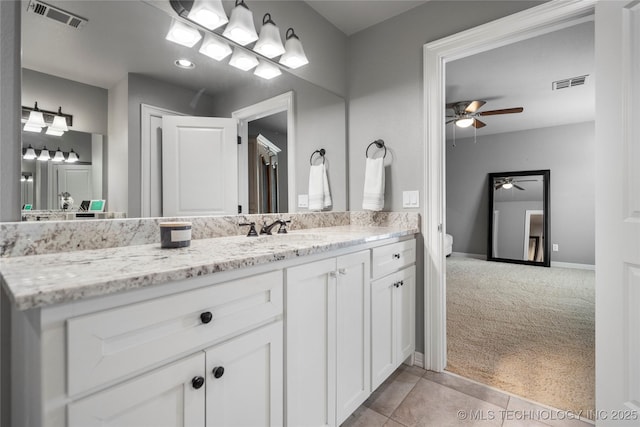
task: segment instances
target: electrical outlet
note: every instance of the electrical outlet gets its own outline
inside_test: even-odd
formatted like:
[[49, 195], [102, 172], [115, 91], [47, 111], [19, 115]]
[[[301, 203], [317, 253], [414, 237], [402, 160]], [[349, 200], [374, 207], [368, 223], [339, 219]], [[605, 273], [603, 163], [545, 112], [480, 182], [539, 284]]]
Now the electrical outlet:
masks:
[[308, 195], [306, 194], [299, 194], [298, 197], [298, 207], [303, 208], [307, 208], [308, 206]]
[[552, 247], [552, 251], [554, 252], [558, 252], [559, 250], [559, 245], [557, 244], [553, 244]]

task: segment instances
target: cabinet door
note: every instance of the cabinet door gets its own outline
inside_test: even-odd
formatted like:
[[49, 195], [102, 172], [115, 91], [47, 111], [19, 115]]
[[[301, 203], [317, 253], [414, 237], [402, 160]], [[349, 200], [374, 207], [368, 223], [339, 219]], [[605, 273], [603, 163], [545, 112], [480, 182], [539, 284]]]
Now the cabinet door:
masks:
[[68, 405], [68, 427], [160, 427], [164, 426], [169, 427], [203, 427], [205, 420], [205, 388], [201, 383], [199, 388], [192, 380], [200, 376], [204, 384], [203, 371], [205, 364], [205, 354], [200, 352], [192, 356], [103, 391]]
[[206, 399], [206, 427], [263, 426], [283, 426], [283, 322], [279, 321], [243, 335], [206, 351], [206, 384], [207, 388]]
[[335, 259], [328, 259], [287, 269], [286, 274], [286, 336], [287, 348], [286, 352], [287, 368], [287, 426], [335, 426], [336, 414], [335, 383], [336, 373], [335, 358], [336, 346], [335, 338], [336, 324], [336, 280], [332, 277], [336, 269]]
[[396, 298], [395, 307], [396, 312], [394, 316], [397, 323], [395, 327], [396, 331], [396, 351], [397, 361], [396, 366], [398, 366], [414, 352], [415, 348], [415, 265], [401, 271], [401, 285], [396, 290], [394, 297]]
[[370, 395], [370, 286], [369, 282], [370, 260], [369, 250], [339, 257], [337, 261], [336, 316], [336, 371], [337, 425], [341, 424]]
[[395, 301], [394, 296], [396, 289], [395, 285], [399, 280], [399, 274], [397, 273], [375, 281], [371, 285], [371, 382], [372, 390], [378, 388], [384, 381], [396, 368], [395, 346], [396, 334], [394, 328], [394, 321], [393, 317], [395, 312], [394, 307]]

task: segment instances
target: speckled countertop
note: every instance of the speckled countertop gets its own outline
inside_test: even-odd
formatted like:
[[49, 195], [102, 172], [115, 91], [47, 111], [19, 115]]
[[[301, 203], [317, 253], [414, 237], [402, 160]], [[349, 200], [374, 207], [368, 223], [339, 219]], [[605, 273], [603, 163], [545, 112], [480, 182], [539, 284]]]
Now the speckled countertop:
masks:
[[160, 249], [160, 243], [29, 256], [23, 256], [0, 259], [0, 274], [2, 283], [15, 306], [20, 310], [42, 307], [125, 291], [218, 272], [231, 270], [314, 254], [389, 238], [416, 234], [419, 229], [408, 227], [385, 227], [345, 225], [339, 226], [292, 231], [285, 235], [262, 236], [258, 237], [234, 236], [192, 240], [190, 247], [177, 249]]

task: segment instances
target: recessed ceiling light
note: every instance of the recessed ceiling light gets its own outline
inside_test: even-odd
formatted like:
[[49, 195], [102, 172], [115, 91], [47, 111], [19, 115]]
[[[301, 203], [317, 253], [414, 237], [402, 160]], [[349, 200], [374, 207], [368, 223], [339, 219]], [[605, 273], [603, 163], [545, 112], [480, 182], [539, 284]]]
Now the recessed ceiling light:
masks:
[[192, 61], [185, 59], [179, 59], [175, 61], [175, 65], [181, 68], [190, 69], [194, 68], [196, 66], [195, 65]]

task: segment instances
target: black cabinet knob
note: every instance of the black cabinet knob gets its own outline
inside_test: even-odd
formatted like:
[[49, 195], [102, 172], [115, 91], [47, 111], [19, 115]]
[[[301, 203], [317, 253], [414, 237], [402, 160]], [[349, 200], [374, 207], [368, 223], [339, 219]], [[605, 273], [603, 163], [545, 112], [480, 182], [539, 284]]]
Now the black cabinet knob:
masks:
[[393, 258], [396, 259], [400, 259], [400, 255], [399, 253], [395, 253], [394, 255], [393, 253]]
[[213, 318], [213, 316], [211, 312], [207, 311], [200, 314], [200, 318], [202, 323], [206, 324], [210, 323]]
[[222, 377], [224, 374], [224, 367], [220, 366], [216, 367], [215, 367], [212, 372], [214, 376], [214, 378], [218, 379]]
[[200, 376], [197, 376], [192, 379], [192, 385], [194, 389], [200, 389], [204, 384], [205, 380], [204, 378]]
[[403, 280], [400, 281], [400, 286], [403, 286], [404, 284]]

